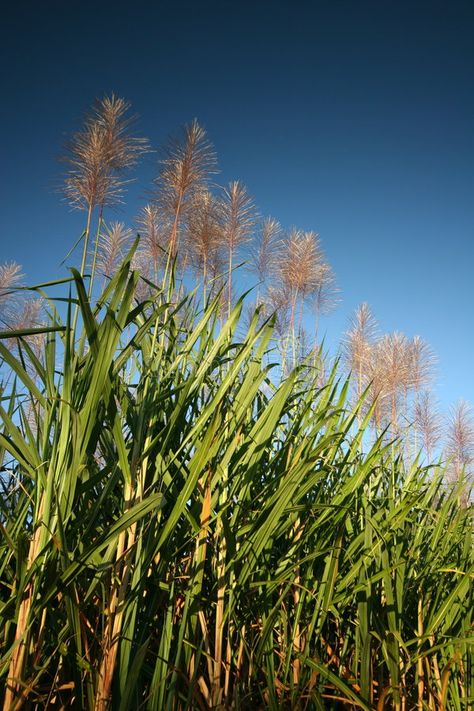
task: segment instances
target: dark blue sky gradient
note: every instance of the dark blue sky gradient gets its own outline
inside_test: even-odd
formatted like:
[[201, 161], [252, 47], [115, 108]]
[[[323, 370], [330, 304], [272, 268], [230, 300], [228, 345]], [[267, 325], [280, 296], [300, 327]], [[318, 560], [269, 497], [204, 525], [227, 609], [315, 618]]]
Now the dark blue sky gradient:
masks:
[[[238, 177], [246, 183], [263, 214], [271, 214], [285, 225], [317, 230], [337, 276], [344, 300], [335, 315], [323, 319], [328, 341], [336, 344], [355, 305], [367, 299], [384, 330], [399, 330], [428, 339], [440, 358], [438, 393], [444, 406], [462, 396], [474, 401], [472, 369], [473, 336], [474, 187], [474, 3], [452, 1], [302, 2], [84, 2], [18, 2], [3, 14], [0, 32], [0, 57], [2, 66], [0, 260], [15, 259], [23, 264], [30, 281], [59, 276], [59, 264], [82, 229], [83, 215], [71, 212], [54, 189], [60, 184], [61, 166], [56, 161], [66, 135], [76, 128], [94, 97], [113, 91], [127, 98], [141, 117], [140, 130], [157, 146], [181, 124], [196, 116], [207, 129], [220, 158], [221, 183]], [[156, 156], [150, 156], [140, 170], [125, 206], [114, 219], [132, 220], [156, 170]]]

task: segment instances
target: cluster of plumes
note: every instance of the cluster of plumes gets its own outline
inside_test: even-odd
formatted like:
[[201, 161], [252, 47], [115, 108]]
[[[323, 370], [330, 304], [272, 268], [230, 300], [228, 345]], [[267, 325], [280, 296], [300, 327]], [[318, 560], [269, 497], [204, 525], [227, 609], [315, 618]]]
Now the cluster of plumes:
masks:
[[[232, 182], [226, 187], [212, 191], [209, 185], [209, 176], [202, 170], [188, 171], [200, 182], [194, 185], [190, 177], [181, 186], [178, 200], [178, 184], [174, 192], [169, 185], [163, 197], [157, 197], [157, 201], [146, 205], [141, 211], [136, 221], [140, 240], [137, 256], [139, 262], [148, 265], [144, 276], [156, 281], [169, 262], [170, 257], [178, 259], [178, 271], [183, 281], [189, 272], [193, 273], [196, 280], [201, 281], [204, 294], [213, 295], [223, 290], [227, 293], [223, 303], [228, 310], [232, 301], [232, 277], [236, 257], [252, 237], [257, 221], [257, 216], [253, 201], [244, 185], [239, 181]], [[165, 164], [166, 182], [170, 181], [170, 158]], [[190, 136], [187, 129], [184, 136]], [[179, 176], [181, 172], [176, 170], [175, 174]]]
[[[236, 253], [251, 237], [257, 219], [254, 204], [245, 187], [240, 181], [231, 182], [227, 187], [218, 189], [210, 183], [217, 172], [217, 163], [213, 147], [207, 138], [205, 131], [195, 119], [191, 124], [184, 126], [181, 133], [168, 141], [161, 152], [160, 171], [155, 181], [151, 200], [139, 213], [135, 226], [140, 236], [140, 242], [134, 265], [141, 265], [146, 279], [157, 280], [171, 259], [179, 258], [179, 269], [183, 276], [189, 268], [207, 284], [214, 284], [214, 292], [226, 282], [230, 301], [232, 286], [232, 272]], [[117, 255], [122, 255], [130, 240], [123, 239], [125, 227], [116, 223], [103, 233], [99, 247], [98, 268], [109, 277], [116, 265]], [[115, 195], [115, 182], [111, 187]]]
[[[0, 264], [0, 331], [7, 332], [27, 331], [33, 329], [40, 329], [43, 321], [42, 316], [43, 303], [40, 298], [28, 298], [21, 289], [23, 278], [21, 266], [15, 262]], [[36, 356], [41, 352], [43, 337], [42, 333], [32, 333], [22, 337], [33, 350]], [[19, 344], [19, 338], [13, 337], [5, 339], [7, 344], [10, 348], [17, 348]]]
[[369, 392], [369, 401], [374, 407], [374, 422], [377, 429], [388, 428], [392, 434], [397, 434], [410, 422], [410, 414], [406, 411], [410, 395], [414, 397], [414, 404], [420, 411], [420, 394], [426, 392], [432, 383], [436, 360], [428, 344], [418, 336], [411, 339], [399, 332], [377, 336], [378, 327], [367, 303], [363, 303], [356, 310], [342, 345], [343, 354], [348, 368], [352, 371], [355, 389], [358, 399], [367, 388]]
[[[277, 315], [277, 330], [285, 341], [284, 350], [288, 349], [288, 334], [292, 334], [293, 363], [309, 348], [305, 344], [316, 339], [320, 315], [331, 310], [336, 302], [337, 291], [332, 270], [322, 252], [319, 235], [291, 228], [286, 234], [275, 219], [259, 217], [252, 198], [241, 181], [233, 181], [223, 188], [213, 183], [217, 170], [216, 154], [204, 130], [195, 119], [161, 149], [160, 168], [149, 202], [139, 213], [134, 226], [141, 238], [133, 262], [144, 278], [143, 295], [147, 292], [146, 282], [158, 282], [172, 259], [177, 259], [177, 272], [183, 285], [193, 275], [205, 298], [221, 293], [222, 313], [229, 313], [232, 307], [235, 266], [242, 261], [258, 282], [256, 298], [266, 316], [274, 311]], [[68, 145], [65, 158], [68, 168], [65, 184], [66, 195], [72, 205], [92, 211], [96, 207], [110, 206], [119, 200], [124, 189], [126, 173], [150, 147], [147, 141], [131, 134], [134, 118], [128, 118], [129, 105], [122, 99], [112, 96], [98, 101]], [[121, 222], [111, 222], [107, 227], [100, 218], [96, 251], [97, 270], [106, 278], [111, 277], [130, 245], [133, 233]], [[303, 309], [311, 311], [314, 322], [314, 332], [304, 332]]]
[[462, 401], [455, 405], [446, 421], [441, 417], [432, 390], [435, 372], [436, 359], [429, 345], [419, 335], [410, 339], [400, 332], [378, 335], [378, 326], [367, 303], [363, 303], [356, 310], [342, 344], [342, 351], [347, 367], [351, 371], [355, 397], [364, 399], [365, 408], [373, 407], [373, 425], [378, 432], [386, 430], [390, 438], [403, 434], [406, 445], [412, 447], [411, 456], [415, 456], [422, 447], [428, 462], [432, 462], [435, 454], [443, 454], [449, 465], [449, 471], [453, 479], [458, 479], [463, 472], [469, 475], [474, 461], [474, 420], [469, 405]]
[[[320, 316], [330, 312], [338, 303], [338, 290], [333, 272], [322, 250], [319, 235], [314, 232], [306, 232], [293, 228], [285, 233], [277, 222], [271, 218], [267, 218], [263, 223], [250, 252], [249, 267], [259, 280], [261, 287], [257, 295], [257, 302], [266, 314], [275, 313], [276, 321], [276, 331], [281, 338], [282, 360], [284, 365], [287, 361], [287, 356], [291, 355], [291, 365], [307, 360], [308, 356], [315, 353], [318, 343], [318, 331]], [[313, 331], [309, 332], [305, 327], [304, 322], [313, 324]], [[306, 319], [302, 319], [305, 312], [309, 312]]]

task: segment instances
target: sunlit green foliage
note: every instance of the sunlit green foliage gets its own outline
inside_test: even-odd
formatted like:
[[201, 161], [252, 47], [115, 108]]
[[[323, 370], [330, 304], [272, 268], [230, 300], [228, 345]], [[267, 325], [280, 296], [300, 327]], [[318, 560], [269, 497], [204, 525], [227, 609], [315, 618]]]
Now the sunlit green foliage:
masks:
[[11, 373], [0, 407], [4, 496], [1, 509], [0, 580], [0, 675], [5, 709], [57, 708], [168, 711], [183, 709], [469, 709], [474, 699], [472, 660], [473, 573], [472, 512], [456, 489], [446, 488], [440, 468], [405, 467], [400, 447], [368, 431], [371, 410], [350, 404], [349, 385], [335, 367], [323, 383], [314, 357], [281, 380], [274, 359], [273, 325], [255, 313], [243, 337], [241, 299], [222, 323], [219, 297], [202, 307], [190, 296], [178, 302], [170, 276], [158, 287], [148, 284], [149, 299], [141, 299], [140, 275], [131, 268], [133, 249], [94, 304], [89, 300], [82, 273], [73, 272], [63, 320], [49, 301], [50, 320], [40, 354], [23, 338], [14, 354], [0, 342], [3, 368]]

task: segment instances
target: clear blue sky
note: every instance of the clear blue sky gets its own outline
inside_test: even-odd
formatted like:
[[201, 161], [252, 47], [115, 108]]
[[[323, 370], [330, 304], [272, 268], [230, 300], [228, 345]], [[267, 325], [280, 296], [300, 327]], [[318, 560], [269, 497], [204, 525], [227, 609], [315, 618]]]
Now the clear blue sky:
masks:
[[[474, 403], [473, 353], [474, 172], [474, 2], [392, 1], [222, 2], [101, 2], [50, 0], [42, 3], [18, 1], [2, 13], [0, 52], [2, 70], [0, 260], [14, 259], [23, 264], [30, 281], [58, 276], [59, 263], [81, 230], [82, 216], [71, 212], [55, 192], [62, 171], [56, 160], [66, 135], [73, 130], [94, 98], [112, 90], [128, 99], [141, 116], [140, 129], [156, 146], [178, 126], [196, 116], [207, 129], [220, 157], [221, 181], [237, 178], [244, 180], [263, 214], [271, 214], [285, 225], [318, 230], [342, 291], [343, 302], [336, 314], [324, 320], [328, 341], [338, 340], [350, 314], [360, 301], [369, 301], [384, 330], [402, 330], [410, 336], [418, 334], [431, 343], [439, 358], [438, 393], [443, 406], [462, 396]], [[120, 219], [130, 220], [157, 169], [153, 155], [141, 169]]]

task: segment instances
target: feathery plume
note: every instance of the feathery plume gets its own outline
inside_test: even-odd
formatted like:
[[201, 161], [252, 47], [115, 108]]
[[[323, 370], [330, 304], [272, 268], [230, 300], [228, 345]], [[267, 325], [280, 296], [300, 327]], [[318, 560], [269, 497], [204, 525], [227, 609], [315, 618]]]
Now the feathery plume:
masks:
[[223, 244], [223, 234], [218, 200], [208, 191], [204, 190], [195, 195], [190, 212], [187, 233], [186, 231], [187, 250], [190, 262], [195, 271], [202, 273], [204, 291], [206, 291], [208, 279], [215, 279], [222, 272], [223, 260], [222, 250]]
[[124, 172], [135, 165], [142, 154], [150, 150], [147, 139], [131, 135], [130, 131], [137, 117], [126, 117], [131, 105], [124, 100], [112, 94], [96, 101], [92, 110], [86, 117], [82, 129], [75, 133], [67, 145], [63, 160], [68, 167], [64, 191], [67, 199], [73, 208], [91, 210], [98, 206], [110, 205], [120, 202], [124, 187], [128, 181], [124, 179]]
[[415, 336], [408, 344], [407, 365], [409, 373], [409, 378], [410, 384], [417, 391], [424, 387], [428, 386], [433, 379], [434, 373], [434, 369], [436, 362], [436, 358], [430, 346], [419, 336]]
[[[21, 307], [11, 318], [8, 324], [8, 329], [13, 332], [17, 332], [35, 328], [41, 328], [43, 321], [42, 317], [43, 301], [41, 298], [30, 298], [24, 300]], [[21, 342], [27, 342], [36, 357], [41, 361], [43, 356], [43, 347], [45, 338], [45, 334], [40, 332], [22, 336], [21, 337], [13, 336], [7, 340], [7, 344], [10, 350], [17, 353], [21, 352]], [[29, 358], [23, 354], [22, 357], [30, 374], [34, 377], [36, 376], [36, 368], [32, 366]]]
[[155, 182], [157, 187], [156, 203], [171, 226], [169, 241], [170, 252], [173, 257], [179, 248], [180, 227], [186, 224], [189, 214], [189, 210], [197, 193], [205, 189], [211, 175], [217, 172], [217, 163], [213, 147], [207, 139], [205, 131], [195, 119], [191, 124], [184, 126], [181, 137], [170, 139], [164, 149], [164, 156], [161, 162], [161, 171]]
[[[298, 333], [302, 330], [303, 307], [306, 297], [316, 291], [320, 274], [321, 260], [321, 253], [317, 234], [313, 232], [303, 232], [293, 228], [282, 241], [282, 247], [279, 252], [275, 276], [283, 291], [290, 295], [290, 313], [288, 338], [291, 332], [293, 356], [293, 365], [296, 366], [297, 356], [296, 347], [297, 335], [295, 325], [296, 310], [298, 299], [300, 300], [300, 307]], [[283, 360], [286, 360], [287, 342], [283, 352]]]
[[256, 301], [246, 304], [243, 311], [242, 326], [242, 335], [245, 337], [254, 318], [256, 310], [258, 309], [258, 325], [260, 328], [270, 315], [268, 311], [268, 304], [259, 297]]
[[381, 337], [376, 343], [372, 353], [371, 370], [369, 378], [372, 382], [373, 397], [377, 399], [376, 414], [379, 424], [383, 419], [388, 423], [395, 434], [399, 432], [399, 412], [400, 398], [402, 394], [410, 384], [409, 359], [409, 341], [404, 334], [396, 332]]
[[15, 289], [22, 284], [23, 276], [20, 265], [13, 261], [0, 264], [0, 320], [6, 325], [8, 321], [15, 313], [18, 303], [18, 298]]
[[415, 429], [420, 435], [422, 445], [426, 452], [428, 464], [432, 462], [433, 451], [440, 441], [442, 433], [442, 424], [440, 415], [429, 391], [425, 390], [421, 394], [415, 403], [414, 410], [414, 425]]
[[274, 314], [276, 318], [275, 325], [275, 331], [280, 338], [283, 338], [288, 332], [290, 324], [290, 294], [284, 289], [270, 286], [262, 300], [265, 305], [265, 310], [268, 315]]
[[337, 305], [339, 301], [339, 288], [337, 287], [335, 275], [331, 267], [321, 255], [321, 260], [318, 271], [317, 284], [314, 291], [314, 297], [313, 302], [315, 310], [318, 315], [330, 313]]
[[318, 247], [318, 236], [313, 232], [303, 232], [293, 228], [283, 241], [279, 260], [277, 266], [277, 274], [285, 289], [293, 295], [306, 296], [317, 288], [320, 269], [320, 253]]
[[152, 281], [151, 266], [150, 260], [148, 254], [140, 248], [136, 250], [131, 262], [131, 268], [139, 273], [140, 277], [138, 280], [135, 290], [135, 298], [138, 303], [145, 301], [153, 296], [152, 288], [150, 286], [145, 280]]
[[221, 209], [224, 240], [229, 250], [234, 251], [239, 246], [249, 241], [251, 237], [255, 224], [255, 208], [253, 199], [250, 197], [244, 185], [239, 181], [232, 181], [224, 190], [220, 202]]
[[474, 418], [471, 405], [464, 400], [460, 400], [452, 407], [448, 423], [446, 453], [451, 461], [448, 473], [449, 478], [453, 481], [458, 481], [460, 477], [464, 474], [470, 475], [474, 458]]
[[43, 306], [43, 300], [40, 298], [31, 298], [25, 300], [20, 311], [16, 316], [15, 320], [11, 322], [10, 327], [13, 330], [25, 330], [31, 328], [39, 328], [42, 324], [41, 313]]
[[141, 239], [141, 249], [146, 253], [153, 264], [155, 276], [157, 278], [158, 267], [168, 247], [168, 243], [170, 232], [169, 225], [164, 225], [160, 217], [160, 212], [157, 206], [153, 204], [147, 204], [141, 211], [137, 219], [137, 224]]
[[250, 255], [250, 260], [246, 268], [255, 274], [261, 282], [265, 281], [275, 268], [278, 256], [279, 242], [279, 238], [281, 234], [281, 226], [275, 219], [268, 217], [264, 219], [254, 242], [249, 251]]
[[347, 366], [353, 373], [361, 375], [368, 372], [372, 350], [375, 341], [378, 325], [371, 311], [369, 304], [365, 302], [358, 306], [350, 321], [350, 327], [346, 332], [343, 339], [342, 348], [343, 357]]
[[373, 352], [378, 326], [369, 306], [365, 301], [358, 306], [350, 321], [350, 327], [345, 334], [342, 343], [342, 355], [348, 369], [352, 372], [356, 389], [356, 397], [359, 401], [363, 391], [367, 386], [373, 373]]
[[132, 231], [126, 228], [123, 222], [112, 222], [109, 226], [105, 226], [105, 230], [101, 235], [98, 249], [97, 264], [97, 268], [107, 277], [112, 276], [116, 270], [121, 259], [124, 255], [132, 237]]
[[255, 224], [255, 209], [253, 200], [248, 194], [244, 185], [239, 181], [233, 181], [225, 188], [219, 203], [222, 218], [222, 230], [223, 240], [227, 247], [228, 254], [227, 305], [227, 311], [230, 316], [232, 297], [232, 285], [233, 277], [232, 272], [234, 255], [237, 248], [250, 240]]

